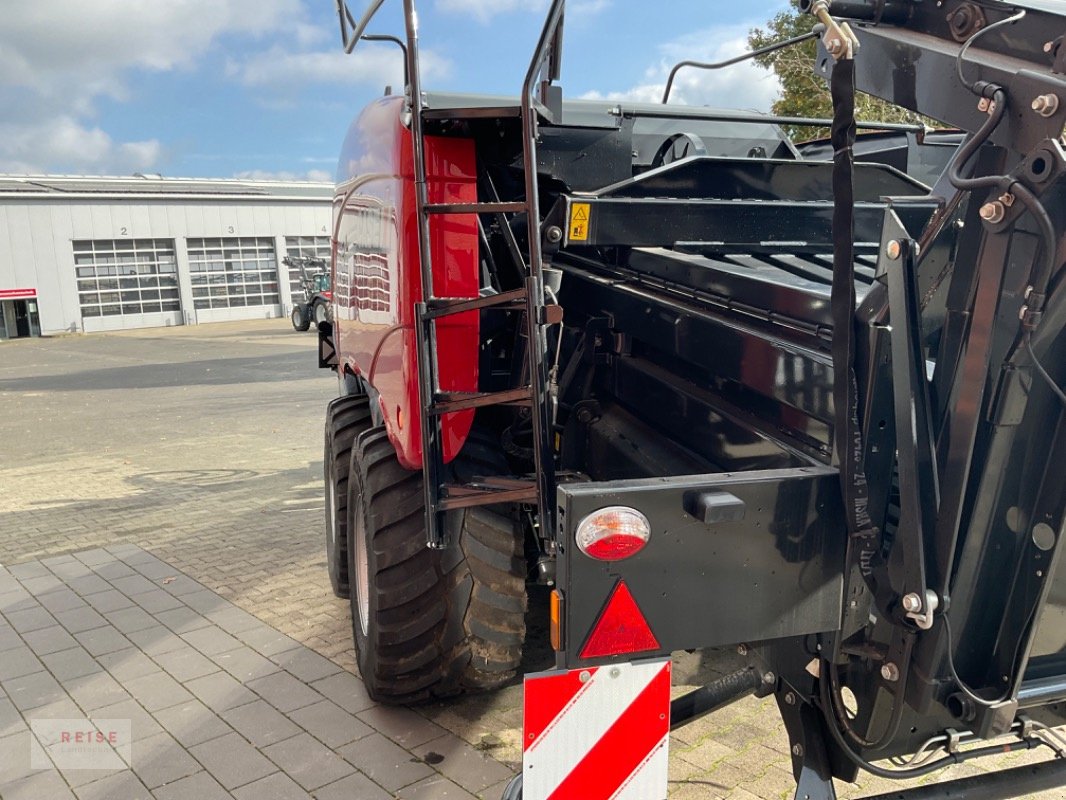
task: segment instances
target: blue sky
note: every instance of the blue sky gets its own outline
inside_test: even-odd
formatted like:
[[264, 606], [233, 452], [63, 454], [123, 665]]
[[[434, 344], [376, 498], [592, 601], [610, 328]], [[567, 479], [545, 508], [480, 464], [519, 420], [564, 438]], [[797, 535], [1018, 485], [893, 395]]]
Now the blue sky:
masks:
[[[399, 91], [403, 76], [397, 47], [364, 43], [349, 57], [341, 52], [333, 0], [5, 0], [0, 40], [0, 173], [131, 174], [138, 171], [174, 176], [332, 179], [339, 146], [351, 118], [389, 83]], [[660, 94], [670, 65], [681, 58], [718, 59], [741, 52], [747, 30], [786, 6], [784, 0], [738, 3], [702, 0], [569, 0], [562, 87], [566, 96], [653, 99]], [[541, 24], [547, 0], [420, 0], [425, 87], [445, 90], [516, 94]], [[684, 102], [766, 110], [778, 90], [773, 79], [751, 64], [712, 74], [687, 73], [678, 84], [678, 98]], [[402, 34], [401, 0], [388, 0], [372, 27], [375, 32]], [[349, 0], [353, 14], [360, 16], [365, 0]]]

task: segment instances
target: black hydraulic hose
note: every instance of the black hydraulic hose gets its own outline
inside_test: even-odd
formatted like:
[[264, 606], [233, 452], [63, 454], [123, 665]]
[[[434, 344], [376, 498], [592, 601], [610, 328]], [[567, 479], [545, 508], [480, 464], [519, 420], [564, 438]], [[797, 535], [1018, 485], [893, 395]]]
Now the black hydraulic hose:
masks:
[[1007, 176], [988, 176], [976, 178], [966, 178], [961, 174], [964, 168], [980, 148], [986, 143], [1005, 115], [1007, 104], [1006, 92], [997, 87], [993, 87], [991, 102], [994, 104], [987, 119], [973, 136], [960, 149], [949, 170], [948, 177], [951, 184], [960, 190], [967, 191], [998, 186], [1005, 180]]

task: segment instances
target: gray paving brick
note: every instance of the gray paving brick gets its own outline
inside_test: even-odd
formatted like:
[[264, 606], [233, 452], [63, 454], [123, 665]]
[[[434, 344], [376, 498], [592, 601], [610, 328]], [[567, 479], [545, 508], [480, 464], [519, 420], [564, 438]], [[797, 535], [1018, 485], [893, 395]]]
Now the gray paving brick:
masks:
[[162, 626], [156, 627], [130, 633], [128, 638], [146, 654], [153, 657], [160, 654], [186, 647], [187, 643], [175, 634]]
[[66, 579], [66, 585], [77, 594], [88, 600], [89, 597], [109, 591], [114, 591], [111, 586], [106, 580], [95, 574], [86, 568], [86, 574], [78, 577], [70, 577]]
[[231, 795], [219, 785], [217, 781], [206, 772], [201, 772], [156, 789], [153, 793], [158, 800], [230, 800]]
[[99, 612], [104, 613], [134, 606], [134, 602], [123, 594], [113, 589], [109, 588], [106, 590], [87, 595], [85, 599], [87, 603]]
[[251, 703], [221, 712], [221, 718], [254, 745], [261, 748], [295, 736], [301, 732], [301, 728], [264, 701], [258, 700]]
[[222, 711], [252, 702], [256, 699], [255, 695], [229, 675], [221, 672], [188, 681], [185, 686], [210, 708], [217, 712]]
[[5, 697], [0, 699], [0, 739], [20, 731], [26, 730], [26, 726], [21, 716], [9, 699]]
[[[488, 787], [511, 777], [512, 771], [501, 763], [479, 751], [452, 733], [446, 734], [413, 749], [417, 756], [433, 763], [436, 769], [471, 793], [477, 793]], [[442, 757], [438, 764], [437, 757]]]
[[316, 800], [366, 800], [392, 800], [393, 795], [387, 792], [364, 775], [357, 772], [336, 782], [319, 789], [315, 793]]
[[[198, 595], [205, 592], [213, 593], [206, 589], [203, 584], [183, 574], [178, 574], [171, 580], [161, 584], [165, 590], [179, 597], [191, 607], [197, 608], [195, 599], [191, 604], [187, 598], [193, 595]], [[196, 609], [202, 611], [212, 609], [202, 609]]]
[[217, 715], [197, 700], [194, 699], [169, 708], [156, 711], [154, 718], [186, 748], [225, 735], [231, 731], [230, 727]]
[[190, 694], [170, 676], [161, 671], [123, 682], [125, 689], [150, 712], [185, 702], [191, 699]]
[[68, 784], [76, 790], [82, 786], [102, 779], [108, 776], [120, 773], [122, 771], [119, 767], [111, 768], [98, 767], [91, 769], [80, 769], [76, 770], [68, 769], [59, 769]]
[[417, 713], [406, 708], [383, 706], [374, 706], [359, 713], [358, 718], [404, 747], [412, 748], [445, 734], [446, 730]]
[[155, 613], [155, 619], [177, 633], [185, 633], [210, 626], [212, 623], [196, 611], [185, 607], [181, 607], [162, 611]]
[[12, 703], [20, 710], [24, 711], [60, 700], [66, 696], [60, 684], [47, 672], [42, 671], [3, 681], [3, 687]]
[[55, 613], [55, 619], [69, 632], [75, 634], [103, 626], [108, 623], [101, 615], [91, 608], [83, 607]]
[[234, 650], [212, 656], [214, 662], [243, 683], [278, 672], [280, 669], [276, 664], [246, 646], [241, 646]]
[[167, 672], [180, 682], [184, 682], [218, 672], [219, 666], [190, 646], [185, 645], [181, 648], [154, 656], [154, 660]]
[[65, 582], [69, 586], [72, 581], [83, 577], [90, 576], [93, 574], [90, 568], [78, 561], [72, 559], [70, 562], [66, 562], [49, 567], [50, 571]]
[[159, 671], [159, 666], [136, 647], [102, 655], [98, 659], [99, 663], [117, 680], [121, 682], [151, 674]]
[[132, 756], [132, 770], [147, 787], [153, 788], [176, 781], [181, 778], [194, 774], [200, 770], [200, 765], [166, 732], [134, 741]]
[[50, 573], [39, 577], [23, 579], [21, 582], [24, 588], [32, 594], [37, 595], [63, 588], [63, 584], [61, 580]]
[[47, 610], [40, 606], [36, 606], [25, 610], [5, 613], [9, 625], [21, 634], [56, 625], [56, 620]]
[[145, 551], [138, 545], [128, 542], [105, 546], [105, 549], [114, 556], [120, 559], [123, 559], [129, 556], [134, 556]]
[[477, 798], [445, 777], [436, 775], [401, 789], [395, 796], [399, 800], [477, 800]]
[[262, 623], [260, 626], [236, 633], [237, 638], [263, 655], [270, 657], [295, 649], [303, 647], [296, 640]]
[[56, 625], [29, 632], [23, 635], [23, 639], [30, 648], [40, 656], [41, 656], [78, 646], [78, 642], [60, 626]]
[[133, 743], [142, 740], [162, 732], [162, 728], [158, 723], [140, 704], [133, 700], [128, 700], [113, 705], [100, 708], [90, 712], [89, 717], [94, 720], [114, 719], [131, 720]]
[[5, 651], [0, 659], [0, 680], [5, 682], [10, 679], [40, 671], [44, 669], [42, 662], [37, 657], [28, 647], [22, 646]]
[[281, 672], [248, 682], [248, 686], [279, 710], [285, 712], [291, 711], [318, 702], [322, 699], [321, 695], [286, 673]]
[[58, 565], [67, 564], [75, 564], [80, 563], [69, 553], [45, 557], [40, 559], [39, 558], [40, 563], [52, 570]]
[[90, 629], [74, 635], [75, 637], [90, 654], [97, 656], [125, 649], [131, 647], [131, 642], [117, 630], [110, 626]]
[[36, 599], [20, 587], [15, 590], [8, 591], [0, 595], [0, 613], [7, 614], [32, 608], [38, 607], [39, 605]]
[[306, 790], [311, 791], [340, 779], [353, 771], [352, 766], [307, 733], [302, 733], [292, 738], [263, 748], [263, 753], [268, 757]]
[[234, 634], [244, 630], [248, 630], [258, 626], [261, 622], [258, 618], [236, 607], [231, 607], [214, 611], [206, 612], [204, 615], [219, 627], [228, 632]]
[[153, 591], [158, 588], [154, 582], [141, 575], [134, 574], [126, 577], [110, 578], [111, 584], [117, 589], [131, 598], [135, 598], [137, 594]]
[[[197, 584], [198, 588], [194, 591], [183, 593], [180, 598], [184, 604], [202, 614], [209, 612], [221, 610], [233, 605], [215, 593], [202, 587], [202, 585]], [[163, 587], [175, 595], [174, 584], [170, 584]]]
[[137, 777], [130, 771], [124, 771], [109, 776], [101, 780], [77, 788], [77, 795], [80, 800], [134, 800], [153, 800], [151, 793]]
[[314, 681], [342, 671], [341, 667], [310, 649], [305, 647], [295, 649], [269, 656], [270, 660], [303, 681], [308, 682]]
[[310, 796], [296, 783], [290, 778], [282, 773], [276, 773], [234, 790], [232, 794], [238, 800], [307, 800]]
[[388, 791], [393, 792], [435, 773], [426, 763], [413, 759], [411, 754], [383, 736], [374, 733], [336, 751], [354, 766]]
[[104, 617], [116, 628], [123, 633], [128, 633], [153, 627], [158, 624], [152, 616], [141, 608], [136, 606], [105, 613]]
[[66, 690], [77, 704], [86, 711], [91, 711], [101, 707], [110, 706], [130, 699], [129, 695], [112, 676], [105, 672], [100, 672], [89, 675], [72, 679], [65, 684]]
[[84, 713], [66, 694], [58, 700], [22, 713], [26, 721], [40, 720], [55, 720], [84, 718]]
[[228, 790], [246, 784], [275, 772], [277, 767], [235, 732], [217, 739], [192, 747], [189, 752]]
[[41, 660], [53, 674], [56, 678], [63, 682], [79, 677], [95, 673], [101, 671], [101, 666], [86, 650], [75, 643], [76, 646], [70, 649], [48, 654], [41, 657]]
[[6, 568], [9, 574], [17, 579], [22, 580], [48, 576], [50, 574], [48, 569], [38, 561], [28, 561], [20, 564], [8, 565]]
[[181, 635], [184, 640], [191, 644], [206, 655], [213, 655], [234, 650], [242, 644], [229, 634], [213, 625], [206, 628], [190, 631]]
[[65, 611], [85, 606], [86, 604], [78, 595], [66, 588], [61, 589], [43, 594], [38, 597], [38, 602], [49, 611], [53, 613], [61, 611]]
[[115, 556], [101, 548], [92, 548], [73, 553], [72, 555], [81, 562], [89, 566], [93, 566], [115, 561]]
[[360, 679], [349, 673], [344, 672], [310, 683], [314, 688], [331, 701], [350, 713], [356, 714], [375, 705], [369, 697], [364, 685]]
[[18, 781], [30, 776], [35, 772], [30, 765], [30, 751], [31, 735], [28, 730], [23, 730], [0, 739], [0, 786]]
[[133, 596], [133, 600], [144, 609], [150, 613], [155, 614], [159, 612], [182, 607], [182, 602], [167, 592], [160, 589], [154, 589]]
[[23, 646], [23, 641], [16, 631], [0, 619], [0, 652], [2, 652], [16, 647]]
[[93, 565], [92, 568], [95, 574], [102, 578], [112, 581], [116, 579], [134, 576], [137, 574], [132, 568], [121, 562], [116, 560], [98, 565]]
[[2, 786], [2, 797], [6, 800], [73, 800], [74, 796], [63, 778], [58, 771], [50, 770], [34, 773], [12, 784]]
[[329, 747], [336, 748], [368, 735], [374, 732], [372, 728], [328, 700], [323, 701], [291, 712], [287, 716]]
[[155, 558], [151, 558], [151, 560], [140, 563], [131, 563], [128, 559], [124, 562], [131, 566], [139, 573], [153, 582], [176, 578], [177, 570], [173, 567]]
[[120, 545], [110, 546], [106, 549], [111, 553], [128, 564], [133, 565], [157, 560], [155, 556], [143, 548], [131, 543]]

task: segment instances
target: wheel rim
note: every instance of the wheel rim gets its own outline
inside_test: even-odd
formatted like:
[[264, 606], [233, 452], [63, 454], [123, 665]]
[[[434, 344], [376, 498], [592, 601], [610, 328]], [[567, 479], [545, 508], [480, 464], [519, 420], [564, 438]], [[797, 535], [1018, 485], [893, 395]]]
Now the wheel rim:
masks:
[[368, 636], [369, 618], [369, 570], [368, 555], [366, 545], [366, 532], [364, 516], [361, 508], [356, 507], [353, 516], [353, 522], [354, 528], [351, 532], [354, 542], [354, 565], [357, 573], [355, 591], [357, 611], [360, 627], [364, 636]]
[[321, 303], [315, 306], [315, 318], [316, 324], [321, 322], [326, 321], [327, 316], [326, 311], [326, 306]]

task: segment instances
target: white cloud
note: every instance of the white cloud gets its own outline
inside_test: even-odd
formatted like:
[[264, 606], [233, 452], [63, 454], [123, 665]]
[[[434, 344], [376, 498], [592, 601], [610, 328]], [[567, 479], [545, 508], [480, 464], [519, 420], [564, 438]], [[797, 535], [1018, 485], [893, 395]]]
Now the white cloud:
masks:
[[[774, 73], [757, 66], [750, 60], [732, 66], [712, 71], [682, 68], [675, 79], [670, 98], [671, 103], [767, 111], [778, 94], [780, 87]], [[657, 103], [661, 101], [671, 67], [680, 61], [718, 62], [748, 51], [746, 36], [751, 24], [717, 26], [689, 34], [660, 46], [660, 58], [646, 69], [643, 81], [628, 88], [603, 93], [596, 91], [584, 94], [585, 99], [605, 99]]]
[[311, 169], [305, 172], [255, 170], [248, 170], [235, 173], [233, 177], [240, 179], [262, 181], [298, 181], [333, 182], [333, 173], [318, 169]]
[[220, 38], [229, 35], [259, 36], [284, 30], [295, 30], [298, 41], [314, 41], [316, 34], [305, 22], [300, 0], [139, 0], [34, 0], [5, 3], [0, 31], [0, 105], [4, 110], [0, 139], [0, 169], [15, 171], [80, 171], [92, 173], [156, 170], [166, 151], [157, 140], [117, 142], [96, 122], [95, 102], [102, 97], [125, 102], [131, 95], [126, 79], [131, 71], [165, 71], [191, 69]]
[[150, 170], [159, 162], [163, 154], [161, 142], [154, 140], [116, 143], [109, 134], [98, 127], [86, 127], [70, 116], [61, 116], [42, 123], [0, 123], [0, 172], [20, 173], [67, 172], [108, 172], [121, 174]]

